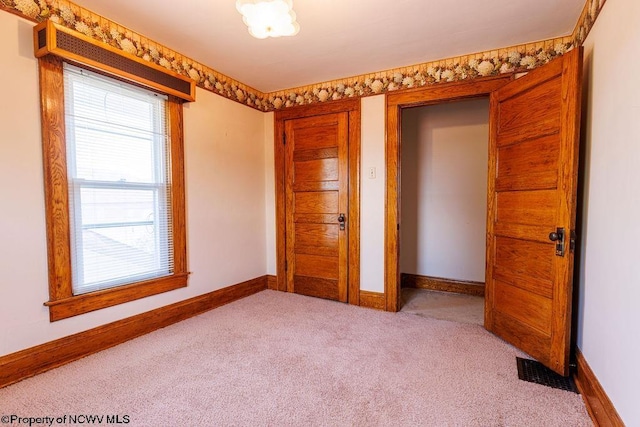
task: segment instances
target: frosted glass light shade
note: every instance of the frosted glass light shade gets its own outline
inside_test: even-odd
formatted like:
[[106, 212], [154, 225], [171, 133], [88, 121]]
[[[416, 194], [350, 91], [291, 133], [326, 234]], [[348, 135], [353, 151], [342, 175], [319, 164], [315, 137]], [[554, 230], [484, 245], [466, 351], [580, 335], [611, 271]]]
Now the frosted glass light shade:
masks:
[[236, 0], [236, 9], [243, 15], [243, 21], [247, 26], [250, 34], [254, 37], [261, 39], [269, 37], [292, 36], [298, 33], [300, 28], [296, 20], [296, 15], [292, 8], [292, 0]]

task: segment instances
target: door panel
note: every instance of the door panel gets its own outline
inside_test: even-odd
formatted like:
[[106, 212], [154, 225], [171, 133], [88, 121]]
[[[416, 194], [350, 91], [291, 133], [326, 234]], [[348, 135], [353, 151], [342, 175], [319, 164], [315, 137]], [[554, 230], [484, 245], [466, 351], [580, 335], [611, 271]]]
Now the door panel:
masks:
[[294, 153], [294, 161], [298, 162], [315, 160], [320, 159], [333, 159], [338, 157], [338, 150], [337, 146], [332, 148], [319, 149], [309, 150], [299, 150]]
[[[570, 234], [574, 229], [577, 186], [582, 50], [576, 49], [497, 90], [491, 96], [490, 148], [488, 194], [486, 291], [485, 298], [485, 327], [529, 354], [553, 370], [563, 375], [568, 375], [571, 317], [573, 253], [570, 247]], [[565, 230], [565, 252], [559, 256], [556, 252], [556, 244], [548, 235], [559, 227]]]
[[551, 298], [545, 297], [518, 287], [496, 280], [495, 283], [495, 297], [496, 305], [504, 314], [529, 325], [534, 328], [547, 337], [551, 335]]
[[494, 269], [504, 274], [511, 274], [543, 280], [552, 280], [553, 274], [552, 270], [553, 266], [554, 246], [547, 243], [534, 242], [521, 239], [516, 239], [505, 237], [495, 237], [496, 254], [494, 264]]
[[295, 226], [296, 235], [295, 248], [297, 253], [313, 254], [338, 256], [339, 252], [338, 242], [339, 234], [339, 227], [334, 224], [310, 223], [297, 223]]
[[504, 145], [498, 148], [499, 161], [495, 187], [498, 191], [530, 189], [533, 184], [536, 189], [553, 189], [557, 188], [558, 172], [558, 160], [559, 154], [558, 134], [529, 140], [509, 145]]
[[528, 322], [524, 323], [513, 317], [496, 310], [493, 320], [493, 325], [495, 329], [500, 331], [499, 336], [508, 342], [519, 348], [549, 348], [552, 344], [551, 338], [547, 335], [539, 332], [531, 327]]
[[327, 181], [336, 181], [339, 179], [338, 168], [338, 161], [337, 156], [334, 158], [325, 158], [316, 160], [302, 161], [295, 161], [295, 180], [298, 181], [310, 182]]
[[553, 285], [552, 281], [529, 276], [527, 277], [519, 275], [507, 270], [496, 269], [494, 273], [494, 280], [507, 284], [550, 299], [553, 297]]
[[[339, 131], [335, 125], [331, 123], [325, 124], [327, 125], [319, 124], [308, 127], [295, 126], [297, 134], [298, 143], [295, 151], [310, 150], [317, 150], [321, 148], [336, 148], [339, 146], [338, 141], [339, 137], [338, 133]], [[308, 119], [298, 119], [300, 120], [313, 121], [317, 118], [310, 118]]]
[[340, 295], [338, 288], [337, 280], [331, 280], [314, 277], [298, 276], [294, 276], [295, 288], [295, 292], [300, 294], [339, 301]]
[[560, 117], [557, 113], [560, 108], [561, 100], [559, 96], [561, 88], [561, 79], [558, 75], [540, 85], [523, 91], [503, 100], [500, 106], [501, 111], [498, 120], [498, 125], [502, 139], [498, 143], [499, 147], [515, 140], [519, 141], [525, 138], [558, 132], [561, 126]]
[[287, 290], [297, 293], [347, 302], [347, 230], [340, 227], [339, 214], [348, 214], [348, 113], [337, 113], [285, 121], [286, 146], [285, 153], [286, 232]]
[[307, 214], [293, 213], [293, 220], [295, 224], [306, 223], [331, 224], [336, 224], [336, 214]]
[[556, 223], [556, 218], [554, 210], [556, 199], [554, 190], [544, 190], [540, 191], [506, 191], [498, 193], [497, 200], [497, 221], [502, 222], [544, 226], [547, 229], [554, 227]]
[[310, 255], [297, 252], [295, 261], [296, 263], [296, 276], [314, 277], [337, 280], [339, 278], [338, 267], [338, 256], [330, 256]]
[[321, 191], [325, 190], [330, 191], [330, 190], [339, 191], [340, 187], [339, 181], [307, 181], [305, 182], [298, 182], [293, 185], [293, 191], [297, 192], [314, 191]]
[[339, 201], [339, 191], [314, 191], [310, 189], [308, 190], [297, 190], [294, 195], [295, 203], [295, 213], [302, 214], [331, 213], [335, 213], [336, 219], [338, 215]]

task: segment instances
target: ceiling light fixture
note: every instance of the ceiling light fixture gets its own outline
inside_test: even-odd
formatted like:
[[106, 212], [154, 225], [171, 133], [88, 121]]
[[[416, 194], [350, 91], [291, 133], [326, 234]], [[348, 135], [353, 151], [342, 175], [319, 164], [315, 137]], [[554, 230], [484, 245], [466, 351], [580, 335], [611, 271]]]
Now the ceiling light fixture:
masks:
[[292, 8], [292, 0], [236, 0], [236, 9], [243, 15], [243, 21], [248, 27], [249, 33], [254, 37], [261, 39], [269, 37], [292, 36], [298, 33], [300, 28], [296, 20], [296, 15]]

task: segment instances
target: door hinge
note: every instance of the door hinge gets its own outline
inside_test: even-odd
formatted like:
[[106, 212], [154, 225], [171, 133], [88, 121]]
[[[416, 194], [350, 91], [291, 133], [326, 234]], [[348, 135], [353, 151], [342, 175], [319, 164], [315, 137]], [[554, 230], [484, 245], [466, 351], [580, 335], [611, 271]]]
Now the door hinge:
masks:
[[575, 231], [573, 229], [570, 233], [570, 251], [573, 252], [575, 251], [576, 245], [577, 235]]
[[283, 145], [286, 145], [286, 133], [287, 132], [283, 133]]
[[288, 271], [288, 263], [289, 262], [285, 261], [285, 271]]

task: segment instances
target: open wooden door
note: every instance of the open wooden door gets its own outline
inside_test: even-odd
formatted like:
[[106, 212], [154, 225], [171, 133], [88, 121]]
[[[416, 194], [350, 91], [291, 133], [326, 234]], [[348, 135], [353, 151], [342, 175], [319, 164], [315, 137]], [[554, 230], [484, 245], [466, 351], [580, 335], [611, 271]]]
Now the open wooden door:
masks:
[[347, 275], [348, 243], [347, 217], [349, 213], [348, 139], [349, 117], [347, 112], [337, 113], [287, 120], [285, 124], [285, 154], [286, 234], [287, 289], [296, 293], [346, 302], [348, 297]]
[[574, 231], [575, 226], [581, 95], [582, 51], [580, 47], [493, 92], [491, 102], [487, 235], [487, 260], [485, 306], [485, 328], [526, 352], [560, 375], [569, 375]]

